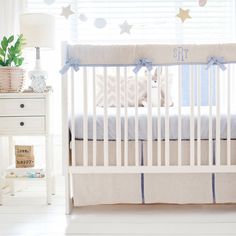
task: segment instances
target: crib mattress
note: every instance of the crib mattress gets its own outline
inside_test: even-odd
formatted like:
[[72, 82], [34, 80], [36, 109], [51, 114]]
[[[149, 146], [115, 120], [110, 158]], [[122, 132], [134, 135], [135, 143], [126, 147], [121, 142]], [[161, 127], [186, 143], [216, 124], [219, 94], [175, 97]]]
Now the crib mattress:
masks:
[[[178, 139], [178, 107], [169, 107], [169, 136], [170, 140], [174, 140]], [[138, 134], [139, 140], [147, 140], [147, 107], [139, 107], [138, 110]], [[181, 135], [182, 139], [186, 140], [190, 140], [190, 122], [191, 116], [190, 107], [182, 107], [181, 114], [182, 112], [182, 128]], [[117, 109], [114, 107], [108, 107], [108, 140], [116, 140], [116, 119]], [[201, 139], [208, 139], [209, 135], [209, 107], [201, 107], [201, 112], [200, 116], [201, 124]], [[97, 107], [96, 112], [96, 132], [97, 140], [103, 140], [104, 126], [104, 109], [100, 107]], [[129, 106], [128, 111], [128, 140], [135, 140], [135, 108]], [[76, 115], [75, 135], [76, 139], [80, 140], [83, 139], [83, 116], [81, 112]], [[152, 136], [153, 140], [157, 140], [158, 136], [158, 113], [157, 108], [152, 108]], [[227, 135], [227, 113], [221, 110], [220, 137], [222, 139], [226, 139]], [[91, 140], [93, 139], [93, 114], [90, 110], [88, 113], [88, 139]], [[231, 138], [236, 140], [236, 111], [231, 113]], [[161, 109], [161, 137], [164, 141], [165, 137], [165, 114], [166, 110], [163, 106]], [[212, 107], [212, 125], [213, 139], [215, 138], [216, 132], [216, 116], [215, 107]], [[125, 117], [124, 108], [121, 108], [121, 139], [124, 140], [124, 125]], [[195, 139], [197, 138], [198, 115], [196, 106], [194, 113]]]

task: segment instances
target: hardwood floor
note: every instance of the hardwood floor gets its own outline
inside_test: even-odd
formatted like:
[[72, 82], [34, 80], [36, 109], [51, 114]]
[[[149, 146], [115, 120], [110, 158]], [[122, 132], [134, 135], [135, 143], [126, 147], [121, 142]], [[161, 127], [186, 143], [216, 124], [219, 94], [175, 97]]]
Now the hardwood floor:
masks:
[[63, 181], [60, 177], [57, 184], [57, 194], [53, 198], [53, 203], [50, 207], [45, 204], [46, 201], [44, 187], [43, 183], [39, 182], [35, 183], [28, 183], [27, 188], [18, 186], [16, 187], [22, 191], [18, 191], [15, 196], [4, 195], [4, 205], [0, 207], [0, 236], [57, 236], [66, 235], [70, 236], [83, 235], [97, 236], [118, 235], [151, 235], [178, 236], [182, 235], [186, 236], [213, 235], [236, 235], [236, 205], [199, 206], [155, 205], [138, 206], [132, 205], [101, 206], [85, 207], [76, 208], [70, 216], [64, 215]]

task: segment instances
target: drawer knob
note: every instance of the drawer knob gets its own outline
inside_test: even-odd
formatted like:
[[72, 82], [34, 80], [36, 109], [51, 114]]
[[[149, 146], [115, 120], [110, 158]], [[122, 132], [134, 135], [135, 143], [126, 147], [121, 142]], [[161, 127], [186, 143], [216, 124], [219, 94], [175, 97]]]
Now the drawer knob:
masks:
[[20, 122], [20, 126], [24, 126], [24, 122]]
[[20, 107], [23, 108], [26, 106], [24, 104], [20, 104]]

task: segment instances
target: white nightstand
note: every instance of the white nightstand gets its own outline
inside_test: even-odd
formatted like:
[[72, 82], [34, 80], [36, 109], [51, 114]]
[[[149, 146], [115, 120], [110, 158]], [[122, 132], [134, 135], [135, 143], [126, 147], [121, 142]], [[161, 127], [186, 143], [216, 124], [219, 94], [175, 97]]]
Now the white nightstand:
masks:
[[[8, 180], [12, 183], [17, 180], [46, 180], [47, 199], [47, 203], [51, 205], [51, 196], [54, 192], [53, 158], [52, 151], [52, 136], [50, 130], [50, 96], [51, 92], [49, 91], [44, 93], [0, 93], [0, 136], [9, 136], [9, 146], [10, 154], [14, 156], [13, 149], [12, 137], [17, 136], [45, 136], [45, 157], [46, 157], [44, 170], [46, 175], [45, 178], [12, 178], [12, 177]], [[37, 171], [37, 166], [34, 168], [17, 168], [10, 166], [5, 172], [3, 178], [8, 172], [20, 173], [24, 173], [28, 171]], [[2, 204], [2, 190], [0, 187], [0, 204]]]

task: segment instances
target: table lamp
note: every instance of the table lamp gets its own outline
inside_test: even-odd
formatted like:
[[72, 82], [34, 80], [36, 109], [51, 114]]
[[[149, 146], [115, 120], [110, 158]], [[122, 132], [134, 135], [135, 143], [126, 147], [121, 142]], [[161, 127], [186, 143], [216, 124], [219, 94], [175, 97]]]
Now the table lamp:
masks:
[[35, 66], [33, 70], [29, 72], [29, 77], [31, 80], [31, 85], [32, 89], [36, 92], [44, 92], [46, 86], [47, 72], [42, 69], [40, 59], [40, 49], [43, 48], [53, 49], [54, 47], [55, 24], [55, 20], [53, 16], [47, 14], [41, 13], [28, 13], [20, 15], [20, 30], [26, 40], [25, 47], [34, 47], [36, 50], [36, 57]]

